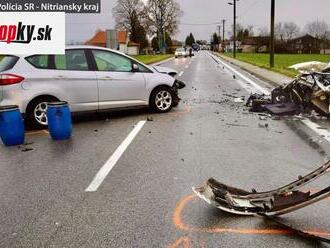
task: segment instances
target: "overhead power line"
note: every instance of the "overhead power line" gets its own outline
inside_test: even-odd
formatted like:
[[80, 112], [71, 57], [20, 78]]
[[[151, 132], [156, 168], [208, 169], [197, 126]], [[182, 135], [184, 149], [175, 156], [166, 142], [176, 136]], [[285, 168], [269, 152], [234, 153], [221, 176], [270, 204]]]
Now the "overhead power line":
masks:
[[194, 26], [203, 26], [214, 25], [218, 25], [222, 23], [220, 22], [214, 22], [212, 23], [179, 23], [179, 25]]

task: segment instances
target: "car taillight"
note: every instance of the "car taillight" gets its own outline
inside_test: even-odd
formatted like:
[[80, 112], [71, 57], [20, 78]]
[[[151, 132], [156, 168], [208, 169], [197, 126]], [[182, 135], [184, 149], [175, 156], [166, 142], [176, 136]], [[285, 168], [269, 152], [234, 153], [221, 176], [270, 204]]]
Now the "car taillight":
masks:
[[10, 85], [19, 83], [23, 81], [24, 79], [25, 78], [17, 75], [11, 74], [0, 74], [0, 86], [6, 85]]

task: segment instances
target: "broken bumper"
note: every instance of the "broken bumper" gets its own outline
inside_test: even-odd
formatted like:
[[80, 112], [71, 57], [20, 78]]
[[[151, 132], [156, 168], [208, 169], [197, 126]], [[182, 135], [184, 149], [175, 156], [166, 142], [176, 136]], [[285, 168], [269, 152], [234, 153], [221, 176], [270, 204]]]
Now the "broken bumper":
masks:
[[257, 192], [254, 190], [251, 192], [222, 184], [211, 177], [202, 187], [194, 187], [193, 190], [200, 198], [220, 209], [231, 213], [243, 215], [263, 215], [272, 216], [285, 214], [307, 206], [323, 199], [330, 195], [330, 186], [312, 194], [310, 191], [306, 192], [299, 191], [298, 189], [330, 171], [330, 161], [304, 177], [299, 176], [299, 179], [287, 185], [271, 191], [263, 192]]
[[185, 83], [181, 81], [176, 79], [172, 87], [172, 90], [174, 94], [174, 100], [173, 98], [174, 106], [177, 106], [179, 103], [181, 99], [180, 98], [178, 95], [178, 89], [181, 89], [185, 87], [186, 85]]

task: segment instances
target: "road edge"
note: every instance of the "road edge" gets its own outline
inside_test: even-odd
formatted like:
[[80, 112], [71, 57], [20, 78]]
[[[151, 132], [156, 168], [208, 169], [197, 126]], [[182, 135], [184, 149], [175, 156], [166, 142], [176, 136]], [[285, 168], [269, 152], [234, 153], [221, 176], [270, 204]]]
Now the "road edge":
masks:
[[[289, 82], [293, 80], [293, 78], [286, 76], [282, 74], [265, 69], [245, 62], [232, 58], [226, 56], [218, 53], [212, 53], [216, 56], [219, 57], [229, 63], [239, 67], [241, 69], [258, 78], [276, 87], [278, 86], [282, 86]], [[259, 72], [259, 70], [263, 70], [267, 72], [268, 74], [272, 74], [275, 76], [285, 79], [284, 81], [278, 81], [266, 76]], [[252, 71], [251, 68], [255, 68]]]

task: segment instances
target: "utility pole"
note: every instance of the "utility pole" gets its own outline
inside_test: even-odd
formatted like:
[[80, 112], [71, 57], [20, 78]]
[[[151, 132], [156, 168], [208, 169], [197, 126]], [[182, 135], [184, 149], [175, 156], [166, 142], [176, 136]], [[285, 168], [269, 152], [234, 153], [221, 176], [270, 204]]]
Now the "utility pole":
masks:
[[[220, 43], [219, 39], [221, 38], [221, 25], [219, 25], [217, 26], [218, 30], [218, 38], [219, 36], [218, 40]], [[217, 51], [219, 48], [220, 44], [221, 43], [217, 44]]]
[[233, 47], [233, 57], [236, 58], [236, 2], [240, 0], [233, 0], [233, 2], [230, 2], [227, 4], [232, 5], [233, 5], [233, 44], [234, 42]]
[[223, 30], [222, 40], [223, 46], [223, 53], [225, 50], [225, 24], [226, 20], [224, 19], [222, 20], [223, 26], [222, 24]]
[[271, 0], [271, 29], [270, 46], [270, 66], [271, 68], [274, 67], [274, 62], [275, 44], [275, 0]]
[[219, 25], [217, 26], [218, 30], [218, 36], [221, 37], [221, 25]]
[[234, 35], [233, 33], [234, 38], [234, 42], [233, 53], [233, 57], [236, 58], [236, 0], [232, 0], [234, 1], [234, 5], [233, 9], [234, 9], [233, 13], [234, 17], [234, 21], [233, 25], [234, 25], [233, 29]]

